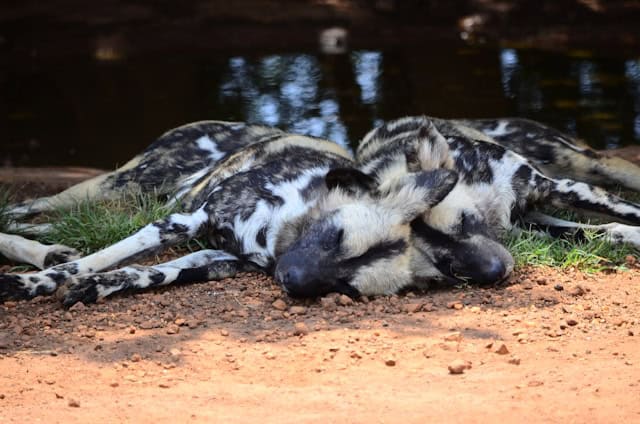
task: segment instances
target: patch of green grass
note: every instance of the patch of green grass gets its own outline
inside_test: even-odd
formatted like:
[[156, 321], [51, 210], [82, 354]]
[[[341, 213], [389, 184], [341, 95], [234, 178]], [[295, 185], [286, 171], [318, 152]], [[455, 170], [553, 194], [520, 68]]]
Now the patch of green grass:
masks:
[[517, 267], [529, 265], [540, 266], [547, 266], [563, 268], [575, 268], [586, 272], [593, 273], [611, 269], [625, 269], [625, 256], [638, 253], [632, 246], [624, 245], [615, 245], [605, 239], [603, 235], [592, 231], [583, 231], [583, 237], [577, 238], [572, 237], [558, 238], [532, 231], [523, 230], [516, 234], [509, 235], [505, 241], [506, 246], [513, 256]]
[[8, 209], [11, 202], [12, 195], [11, 190], [3, 186], [0, 186], [0, 232], [6, 232], [12, 219], [8, 215]]
[[52, 223], [51, 229], [46, 234], [36, 237], [42, 242], [63, 244], [87, 253], [99, 250], [127, 237], [142, 227], [150, 223], [163, 218], [176, 211], [174, 207], [168, 207], [154, 196], [143, 194], [128, 195], [116, 200], [95, 202], [85, 201], [80, 202], [70, 209], [66, 210], [59, 210], [49, 215], [48, 222]]

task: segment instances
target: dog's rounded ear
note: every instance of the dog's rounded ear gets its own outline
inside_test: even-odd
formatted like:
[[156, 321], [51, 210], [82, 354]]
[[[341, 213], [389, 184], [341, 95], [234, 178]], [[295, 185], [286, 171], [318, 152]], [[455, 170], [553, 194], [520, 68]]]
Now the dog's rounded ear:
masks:
[[352, 192], [364, 191], [367, 192], [374, 192], [378, 186], [377, 179], [354, 168], [336, 168], [330, 170], [325, 177], [325, 181], [326, 185], [330, 190], [337, 187], [340, 187], [345, 190]]
[[447, 196], [455, 186], [459, 177], [456, 172], [446, 169], [432, 170], [406, 174], [397, 178], [385, 188], [384, 193], [380, 198], [380, 203], [386, 207], [391, 211], [395, 211], [401, 223], [409, 223], [419, 215], [427, 213]]
[[451, 191], [455, 186], [458, 180], [458, 174], [454, 171], [446, 169], [437, 169], [435, 170], [423, 171], [415, 174], [415, 183], [416, 187], [420, 187], [426, 189], [426, 199], [430, 206], [434, 206], [441, 202]]

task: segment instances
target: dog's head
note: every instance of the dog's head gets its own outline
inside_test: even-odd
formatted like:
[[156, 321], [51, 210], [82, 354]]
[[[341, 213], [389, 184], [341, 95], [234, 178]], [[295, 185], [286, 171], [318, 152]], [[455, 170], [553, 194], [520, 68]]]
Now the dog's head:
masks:
[[429, 214], [425, 214], [412, 222], [412, 230], [414, 247], [420, 254], [422, 269], [416, 267], [414, 271], [415, 277], [427, 280], [441, 280], [447, 283], [466, 282], [472, 284], [485, 285], [497, 282], [505, 278], [512, 272], [514, 265], [513, 257], [500, 242], [496, 229], [497, 223], [487, 221], [487, 213], [478, 209], [464, 185], [460, 184], [449, 193], [446, 198], [432, 209]]
[[[483, 191], [476, 186], [468, 184], [462, 179], [439, 203], [411, 223], [413, 247], [416, 251], [413, 261], [413, 272], [415, 280], [442, 280], [450, 282], [466, 282], [478, 284], [489, 284], [501, 280], [512, 271], [514, 264], [512, 256], [499, 241], [497, 231], [501, 231], [505, 223], [500, 220], [510, 218], [503, 215], [504, 205], [500, 193], [493, 193], [490, 186]], [[357, 157], [360, 169], [374, 175], [382, 192], [415, 170], [446, 169], [456, 169], [456, 157], [450, 150], [448, 142], [436, 124], [440, 121], [422, 117], [408, 117], [387, 123], [367, 134], [358, 148]], [[465, 137], [468, 131], [456, 131], [457, 137]]]
[[326, 177], [328, 192], [311, 212], [294, 228], [290, 229], [291, 235], [280, 237], [285, 241], [277, 255], [275, 277], [289, 295], [296, 297], [315, 297], [331, 292], [339, 292], [351, 295], [392, 293], [414, 283], [414, 268], [423, 268], [420, 264], [422, 260], [413, 245], [412, 224], [426, 214], [449, 193], [456, 184], [457, 176], [454, 172], [444, 169], [407, 174], [381, 193], [374, 178], [354, 169], [337, 169], [328, 173]]

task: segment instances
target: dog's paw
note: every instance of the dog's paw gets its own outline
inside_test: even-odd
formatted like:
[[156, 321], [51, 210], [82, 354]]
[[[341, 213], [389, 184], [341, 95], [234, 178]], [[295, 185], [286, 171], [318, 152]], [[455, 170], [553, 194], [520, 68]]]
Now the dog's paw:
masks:
[[16, 275], [6, 274], [0, 274], [0, 303], [9, 300], [14, 300], [27, 299], [31, 297], [29, 291], [23, 283], [20, 277]]
[[43, 264], [45, 269], [56, 265], [73, 261], [82, 257], [81, 253], [77, 250], [63, 245], [54, 245], [48, 246], [47, 252]]
[[58, 296], [62, 301], [64, 307], [68, 308], [79, 302], [81, 302], [85, 304], [94, 303], [99, 299], [98, 282], [93, 276], [85, 276], [80, 278], [72, 278], [69, 282], [59, 289]]

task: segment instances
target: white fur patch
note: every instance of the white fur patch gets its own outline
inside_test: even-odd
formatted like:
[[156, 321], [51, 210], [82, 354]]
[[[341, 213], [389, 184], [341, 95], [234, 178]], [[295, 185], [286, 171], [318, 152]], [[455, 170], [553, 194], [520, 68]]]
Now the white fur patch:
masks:
[[507, 135], [511, 132], [508, 128], [509, 122], [504, 120], [500, 120], [495, 128], [491, 130], [484, 130], [483, 132], [487, 135], [491, 137], [498, 137], [502, 136]]
[[209, 156], [213, 161], [217, 161], [224, 157], [226, 154], [217, 149], [217, 145], [209, 136], [205, 135], [197, 139], [195, 142], [200, 149], [209, 152]]

